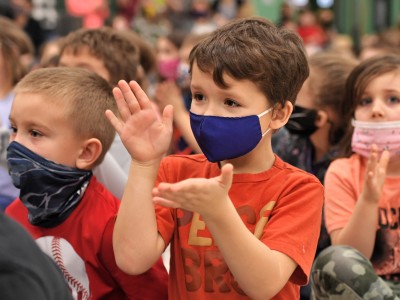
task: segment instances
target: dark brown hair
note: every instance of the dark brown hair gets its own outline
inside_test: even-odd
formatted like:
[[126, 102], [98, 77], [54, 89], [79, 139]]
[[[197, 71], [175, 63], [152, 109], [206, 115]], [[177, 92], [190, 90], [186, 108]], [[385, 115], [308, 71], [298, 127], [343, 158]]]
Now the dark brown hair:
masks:
[[194, 47], [190, 55], [190, 65], [196, 64], [202, 72], [212, 73], [214, 81], [219, 87], [228, 87], [222, 76], [226, 74], [238, 80], [249, 80], [255, 83], [273, 105], [278, 104], [282, 106], [288, 100], [294, 104], [298, 92], [309, 73], [309, 69], [306, 55], [301, 38], [295, 32], [282, 28], [278, 28], [271, 22], [262, 18], [252, 17], [235, 20], [216, 30]]

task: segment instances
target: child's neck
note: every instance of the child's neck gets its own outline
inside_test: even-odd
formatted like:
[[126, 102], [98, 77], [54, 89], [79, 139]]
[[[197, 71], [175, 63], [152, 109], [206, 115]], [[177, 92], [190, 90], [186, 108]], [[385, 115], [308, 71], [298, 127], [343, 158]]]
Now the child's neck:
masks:
[[316, 162], [320, 161], [329, 150], [331, 146], [328, 139], [329, 131], [328, 129], [322, 130], [322, 128], [318, 130], [314, 134], [310, 136], [310, 140], [313, 145], [314, 149], [314, 153], [313, 162]]
[[248, 154], [248, 155], [242, 157], [227, 161], [221, 162], [221, 166], [227, 163], [231, 163], [234, 167], [233, 173], [238, 174], [245, 174], [243, 173], [252, 174], [257, 174], [265, 171], [271, 168], [275, 161], [275, 156], [271, 149], [268, 151], [264, 151], [263, 154], [264, 154], [262, 160], [256, 151]]

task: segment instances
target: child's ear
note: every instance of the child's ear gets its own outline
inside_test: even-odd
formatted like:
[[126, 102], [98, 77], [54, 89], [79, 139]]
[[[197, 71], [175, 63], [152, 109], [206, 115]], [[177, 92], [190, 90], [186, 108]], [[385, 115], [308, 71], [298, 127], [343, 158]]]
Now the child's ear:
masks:
[[318, 114], [315, 122], [315, 126], [317, 126], [319, 128], [323, 127], [323, 126], [329, 122], [329, 117], [327, 112], [323, 110], [318, 110]]
[[81, 152], [76, 161], [76, 167], [80, 169], [85, 169], [87, 170], [92, 169], [95, 163], [101, 154], [102, 152], [102, 143], [96, 138], [92, 138], [85, 141], [81, 150]]
[[271, 121], [270, 126], [271, 129], [276, 130], [282, 127], [288, 122], [289, 118], [292, 113], [293, 109], [293, 105], [290, 101], [286, 101], [283, 107], [278, 107], [273, 109], [272, 113], [272, 117]]

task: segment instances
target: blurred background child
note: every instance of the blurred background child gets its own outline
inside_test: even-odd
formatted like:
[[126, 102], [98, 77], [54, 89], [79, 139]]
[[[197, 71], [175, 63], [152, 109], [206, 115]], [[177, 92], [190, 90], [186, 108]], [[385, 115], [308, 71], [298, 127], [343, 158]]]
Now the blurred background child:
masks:
[[[326, 171], [332, 161], [337, 157], [339, 152], [338, 145], [350, 123], [343, 118], [342, 111], [346, 101], [344, 94], [346, 80], [351, 71], [358, 63], [356, 59], [332, 52], [323, 51], [312, 55], [309, 59], [310, 74], [301, 89], [297, 97], [293, 112], [287, 124], [272, 137], [272, 144], [275, 151], [283, 160], [314, 175], [323, 183]], [[316, 255], [330, 245], [330, 240], [322, 218], [321, 229]], [[301, 287], [301, 299], [310, 299], [311, 291], [311, 285]]]

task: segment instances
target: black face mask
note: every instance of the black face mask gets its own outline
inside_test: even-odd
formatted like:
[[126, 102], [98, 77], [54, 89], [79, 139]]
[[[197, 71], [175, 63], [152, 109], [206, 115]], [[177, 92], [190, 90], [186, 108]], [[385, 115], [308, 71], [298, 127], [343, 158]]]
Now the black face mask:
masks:
[[308, 136], [314, 133], [318, 128], [315, 124], [318, 115], [318, 111], [314, 109], [307, 109], [300, 106], [295, 105], [292, 114], [289, 119], [288, 123], [285, 126], [288, 131], [293, 134], [303, 135]]

